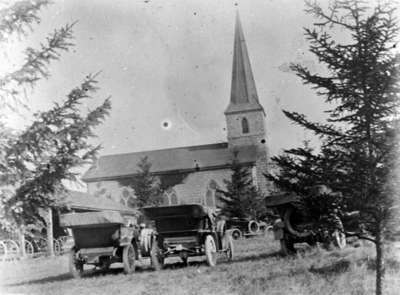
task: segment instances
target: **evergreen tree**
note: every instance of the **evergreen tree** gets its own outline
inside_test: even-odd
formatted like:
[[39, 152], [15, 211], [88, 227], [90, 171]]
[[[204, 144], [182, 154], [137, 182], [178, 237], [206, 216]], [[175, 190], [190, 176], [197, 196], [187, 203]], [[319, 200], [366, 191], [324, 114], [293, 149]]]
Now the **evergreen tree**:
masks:
[[[310, 45], [310, 50], [327, 69], [323, 74], [312, 73], [304, 66], [296, 64], [291, 67], [305, 84], [312, 86], [331, 108], [327, 112], [329, 116], [326, 123], [310, 122], [305, 115], [294, 112], [284, 111], [285, 115], [295, 123], [313, 132], [322, 139], [321, 152], [317, 155], [312, 155], [301, 148], [287, 151], [286, 155], [273, 158], [280, 167], [282, 174], [275, 175], [275, 183], [289, 190], [294, 189], [288, 178], [304, 171], [306, 176], [297, 180], [297, 188], [304, 182], [325, 182], [335, 190], [343, 193], [345, 205], [360, 212], [358, 237], [374, 242], [376, 249], [376, 294], [382, 294], [384, 266], [383, 247], [394, 222], [394, 198], [398, 193], [399, 186], [398, 171], [398, 160], [399, 143], [395, 134], [398, 128], [399, 86], [399, 55], [395, 52], [398, 29], [394, 15], [396, 9], [388, 3], [371, 8], [366, 6], [364, 2], [352, 0], [338, 0], [331, 3], [327, 12], [315, 2], [307, 2], [307, 11], [321, 21], [316, 23], [314, 29], [305, 29], [305, 33]], [[337, 28], [348, 35], [341, 42], [335, 41], [332, 32]], [[312, 159], [314, 168], [310, 169], [309, 164], [300, 159]]]
[[74, 169], [92, 161], [100, 147], [89, 144], [88, 139], [94, 136], [93, 128], [101, 123], [110, 110], [110, 103], [109, 98], [99, 106], [85, 115], [81, 115], [78, 108], [83, 99], [88, 98], [90, 93], [95, 91], [95, 81], [93, 77], [88, 77], [81, 85], [70, 92], [63, 104], [55, 104], [53, 108], [48, 111], [36, 113], [34, 122], [23, 131], [9, 140], [2, 152], [5, 156], [5, 163], [0, 169], [2, 184], [0, 189], [3, 212], [2, 220], [15, 223], [19, 225], [31, 223], [41, 220], [40, 209], [57, 207], [56, 195], [60, 195], [65, 191], [64, 180], [76, 181], [77, 174]]
[[[43, 221], [40, 215], [40, 210], [58, 207], [58, 201], [55, 196], [63, 193], [66, 189], [64, 184], [66, 180], [72, 181], [76, 180], [77, 174], [74, 169], [90, 162], [95, 156], [100, 147], [88, 143], [89, 139], [94, 136], [93, 129], [105, 118], [111, 107], [109, 98], [99, 106], [83, 115], [79, 107], [83, 100], [90, 98], [96, 90], [96, 83], [95, 76], [89, 75], [80, 85], [71, 91], [61, 103], [55, 103], [50, 110], [37, 112], [34, 116], [33, 122], [22, 131], [9, 130], [0, 121], [0, 225], [9, 230], [25, 224]], [[20, 66], [0, 77], [0, 110], [6, 113], [24, 106], [23, 101], [27, 100], [27, 88], [33, 88], [38, 80], [49, 77], [49, 62], [59, 59], [61, 51], [67, 51], [72, 45], [72, 31], [73, 25], [67, 25], [51, 33], [38, 49], [27, 48], [25, 52], [25, 60]], [[6, 41], [14, 35], [24, 35], [32, 29], [32, 25], [41, 21], [38, 15], [40, 9], [47, 5], [50, 1], [42, 0], [32, 1], [19, 1], [6, 8], [0, 10], [0, 42]]]
[[148, 157], [143, 157], [138, 164], [139, 169], [133, 179], [130, 185], [134, 189], [136, 198], [135, 204], [130, 204], [130, 206], [138, 207], [140, 208], [146, 206], [156, 206], [162, 204], [162, 191], [160, 187], [160, 182], [157, 177], [153, 176], [150, 171], [152, 164], [148, 161]]
[[221, 194], [220, 199], [223, 204], [221, 210], [221, 214], [227, 217], [249, 218], [254, 219], [260, 219], [266, 216], [266, 210], [264, 198], [259, 190], [254, 185], [248, 168], [240, 165], [235, 157], [231, 167], [232, 174], [230, 180], [224, 180], [226, 188], [226, 190], [218, 190]]
[[[41, 78], [50, 78], [49, 67], [50, 63], [60, 58], [62, 52], [68, 51], [74, 44], [72, 43], [73, 37], [72, 32], [74, 24], [68, 24], [64, 26], [56, 29], [48, 35], [44, 42], [42, 42], [38, 48], [26, 47], [24, 54], [25, 56], [23, 64], [19, 64], [9, 72], [0, 77], [0, 110], [4, 112], [10, 110], [17, 112], [20, 107], [29, 108], [24, 102], [28, 101], [28, 93], [36, 84]], [[40, 23], [40, 19], [38, 15], [41, 9], [49, 5], [51, 1], [45, 0], [35, 0], [31, 1], [17, 1], [8, 7], [4, 8], [0, 10], [0, 43], [11, 41], [16, 35], [20, 36], [26, 36], [28, 32], [33, 30], [33, 25]]]

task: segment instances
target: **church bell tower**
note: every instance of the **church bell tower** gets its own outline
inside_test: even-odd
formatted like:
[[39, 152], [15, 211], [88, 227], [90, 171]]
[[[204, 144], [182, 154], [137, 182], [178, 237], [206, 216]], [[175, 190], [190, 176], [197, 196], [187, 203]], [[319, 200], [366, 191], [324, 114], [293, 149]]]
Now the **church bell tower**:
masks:
[[264, 191], [267, 185], [263, 173], [265, 173], [267, 168], [267, 157], [266, 116], [263, 106], [260, 104], [248, 54], [246, 43], [238, 13], [236, 17], [233, 57], [232, 73], [231, 92], [230, 102], [225, 112], [227, 127], [227, 136], [229, 148], [233, 150], [240, 149], [240, 147], [250, 146], [254, 146], [257, 154], [257, 161], [252, 175], [257, 175], [257, 182], [260, 188]]

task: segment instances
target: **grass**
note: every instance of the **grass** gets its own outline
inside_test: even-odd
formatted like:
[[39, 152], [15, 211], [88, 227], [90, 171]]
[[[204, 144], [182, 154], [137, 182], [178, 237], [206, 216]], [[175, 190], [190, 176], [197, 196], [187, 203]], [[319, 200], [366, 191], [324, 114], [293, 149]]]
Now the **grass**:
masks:
[[[341, 251], [326, 251], [316, 248], [303, 247], [295, 257], [281, 257], [278, 252], [278, 243], [268, 236], [235, 241], [236, 253], [234, 261], [229, 263], [222, 259], [214, 269], [207, 267], [202, 259], [191, 262], [189, 267], [185, 267], [176, 260], [167, 260], [167, 268], [159, 272], [152, 271], [148, 261], [145, 261], [134, 275], [124, 275], [120, 269], [113, 269], [106, 273], [90, 272], [82, 279], [72, 279], [68, 273], [67, 264], [67, 257], [43, 258], [7, 263], [0, 266], [1, 285], [0, 294], [144, 294], [285, 294], [319, 294], [374, 294], [373, 248], [367, 246], [355, 248], [349, 247]], [[386, 294], [399, 294], [400, 286], [400, 262], [390, 258], [387, 262], [386, 279]]]

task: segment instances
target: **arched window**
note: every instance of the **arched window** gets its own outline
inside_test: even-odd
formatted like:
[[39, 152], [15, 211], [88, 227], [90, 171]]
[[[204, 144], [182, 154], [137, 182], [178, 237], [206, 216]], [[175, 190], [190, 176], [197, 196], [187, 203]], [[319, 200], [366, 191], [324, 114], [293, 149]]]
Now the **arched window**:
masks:
[[165, 193], [164, 191], [163, 200], [163, 205], [175, 205], [179, 204], [179, 200], [177, 195], [174, 189], [168, 189]]
[[205, 200], [206, 206], [211, 207], [215, 207], [214, 191], [209, 188], [207, 191], [206, 196], [206, 202]]
[[177, 205], [178, 203], [178, 199], [176, 193], [172, 193], [170, 196], [170, 204], [173, 205]]
[[213, 180], [212, 179], [209, 183], [207, 188], [205, 197], [203, 201], [204, 204], [209, 207], [214, 208], [216, 207], [216, 192], [218, 188], [218, 184]]
[[247, 118], [242, 118], [242, 133], [249, 133], [249, 126]]

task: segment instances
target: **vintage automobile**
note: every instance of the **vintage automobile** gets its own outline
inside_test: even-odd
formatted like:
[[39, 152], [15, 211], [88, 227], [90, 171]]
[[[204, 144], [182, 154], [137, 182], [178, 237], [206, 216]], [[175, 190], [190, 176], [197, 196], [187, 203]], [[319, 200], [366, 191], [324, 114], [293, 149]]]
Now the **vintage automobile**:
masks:
[[[275, 239], [280, 241], [281, 251], [285, 256], [296, 252], [294, 245], [296, 243], [307, 243], [310, 245], [314, 245], [318, 242], [324, 245], [328, 245], [332, 244], [341, 249], [346, 246], [346, 236], [341, 219], [337, 216], [333, 216], [335, 227], [328, 232], [326, 230], [322, 231], [310, 230], [315, 228], [315, 224], [319, 222], [318, 219], [311, 219], [302, 212], [296, 204], [299, 202], [299, 197], [294, 194], [288, 193], [281, 194], [273, 195], [266, 199], [266, 206], [272, 209], [280, 217], [274, 222], [273, 229]], [[326, 193], [324, 186], [315, 188], [322, 193]]]
[[258, 221], [251, 219], [232, 217], [234, 218], [226, 218], [226, 225], [227, 229], [231, 230], [231, 233], [234, 240], [239, 239], [243, 237], [249, 237], [258, 235], [263, 234], [267, 231], [271, 229], [271, 226], [266, 223], [262, 221]]
[[217, 257], [219, 253], [224, 254], [228, 260], [232, 260], [234, 254], [233, 243], [231, 235], [226, 229], [224, 221], [216, 222], [215, 217], [208, 208], [198, 204], [188, 204], [184, 205], [153, 207], [146, 207], [142, 208], [144, 215], [153, 222], [155, 230], [150, 253], [152, 263], [155, 269], [161, 269], [164, 263], [165, 258], [175, 256], [180, 257], [185, 264], [188, 264], [189, 257], [206, 255], [207, 264], [212, 267], [217, 264]]
[[122, 263], [125, 274], [133, 273], [135, 269], [136, 251], [137, 253], [135, 242], [138, 238], [138, 229], [129, 225], [126, 219], [119, 212], [111, 211], [103, 211], [101, 212], [67, 213], [60, 216], [60, 222], [61, 226], [68, 228], [72, 231], [73, 241], [73, 245], [70, 251], [69, 267], [71, 274], [75, 277], [81, 277], [83, 273], [85, 264], [90, 265], [104, 269], [108, 269], [111, 264], [117, 262]]

